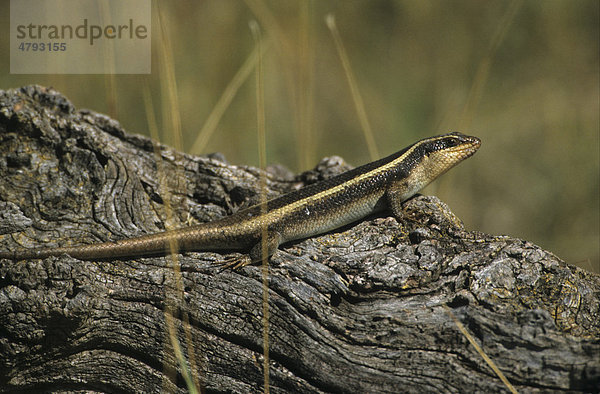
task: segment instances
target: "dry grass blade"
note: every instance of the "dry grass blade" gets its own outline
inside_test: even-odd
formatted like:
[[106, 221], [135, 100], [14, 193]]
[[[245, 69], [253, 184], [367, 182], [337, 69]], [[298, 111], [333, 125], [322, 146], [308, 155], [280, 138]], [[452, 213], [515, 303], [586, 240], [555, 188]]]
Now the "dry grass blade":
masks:
[[[260, 202], [261, 214], [266, 214], [267, 205], [266, 184], [266, 133], [264, 99], [264, 87], [262, 73], [262, 59], [259, 55], [256, 70], [256, 94], [257, 116], [257, 130], [259, 153], [259, 161], [261, 170], [260, 177]], [[269, 298], [268, 275], [269, 271], [268, 260], [268, 243], [267, 223], [265, 220], [261, 227], [261, 250], [262, 260], [263, 316], [263, 362], [264, 384], [264, 392], [269, 393], [269, 331]], [[250, 28], [256, 44], [256, 52], [260, 54], [262, 43], [260, 28], [257, 22], [253, 20], [250, 23]]]
[[365, 110], [364, 103], [357, 84], [356, 79], [352, 71], [348, 57], [336, 25], [334, 16], [331, 14], [326, 15], [326, 23], [331, 32], [347, 78], [351, 90], [351, 94], [354, 102], [356, 111], [365, 137], [371, 160], [375, 160], [380, 157], [369, 121]]
[[203, 153], [219, 122], [243, 83], [249, 76], [252, 71], [256, 66], [259, 57], [263, 55], [270, 46], [270, 41], [266, 40], [259, 53], [257, 47], [251, 54], [234, 76], [223, 92], [207, 119], [194, 142], [189, 153], [195, 154], [199, 154]]
[[[165, 321], [168, 331], [168, 335], [183, 377], [190, 392], [197, 393], [200, 386], [197, 374], [196, 358], [192, 341], [191, 328], [188, 315], [183, 313], [182, 324], [187, 344], [188, 360], [182, 350], [178, 339], [173, 316], [173, 311], [177, 310], [174, 302], [184, 302], [184, 290], [179, 261], [177, 257], [178, 245], [177, 240], [171, 239], [169, 243], [170, 260], [172, 264], [173, 280], [177, 293], [175, 298], [166, 296], [165, 305]], [[157, 14], [160, 28], [159, 45], [161, 53], [159, 64], [161, 74], [167, 77], [161, 80], [161, 90], [166, 93], [160, 97], [168, 97], [162, 101], [165, 130], [170, 130], [173, 144], [177, 149], [182, 150], [181, 124], [177, 96], [177, 90], [174, 66], [169, 33], [167, 29], [166, 19], [163, 14], [159, 3]], [[170, 205], [171, 200], [168, 195], [168, 189], [161, 181], [160, 186], [164, 195], [165, 209], [167, 216], [167, 227], [172, 221], [172, 209]], [[152, 111], [149, 88], [146, 84], [144, 91], [146, 97], [145, 101], [147, 112]], [[155, 150], [159, 169], [161, 161], [160, 153]], [[150, 126], [150, 129], [156, 129], [156, 126]], [[152, 115], [149, 119], [154, 119]]]
[[458, 329], [473, 346], [480, 355], [484, 360], [496, 374], [505, 385], [511, 393], [518, 393], [516, 390], [500, 370], [492, 360], [491, 360], [466, 329], [462, 323], [456, 318], [448, 306], [444, 305], [445, 310], [454, 322]]
[[[117, 101], [117, 96], [115, 76], [115, 58], [113, 48], [109, 45], [103, 47], [103, 53], [104, 69], [106, 70], [104, 79], [105, 89], [107, 93], [107, 103], [108, 113], [110, 117], [117, 119], [119, 118]], [[102, 2], [98, 4], [103, 21], [111, 21], [109, 5]]]
[[299, 168], [304, 169], [308, 168], [316, 161], [315, 130], [313, 126], [314, 110], [315, 77], [314, 74], [314, 33], [311, 28], [312, 1], [308, 0], [300, 3], [300, 14], [301, 18], [298, 57], [298, 79], [296, 91], [298, 92], [298, 130]]
[[461, 116], [459, 126], [459, 130], [467, 130], [470, 125], [478, 103], [479, 103], [485, 84], [488, 78], [493, 59], [497, 50], [504, 38], [513, 19], [522, 3], [522, 0], [513, 0], [510, 4], [508, 9], [500, 22], [496, 31], [491, 41], [488, 53], [482, 60], [478, 67], [469, 95]]

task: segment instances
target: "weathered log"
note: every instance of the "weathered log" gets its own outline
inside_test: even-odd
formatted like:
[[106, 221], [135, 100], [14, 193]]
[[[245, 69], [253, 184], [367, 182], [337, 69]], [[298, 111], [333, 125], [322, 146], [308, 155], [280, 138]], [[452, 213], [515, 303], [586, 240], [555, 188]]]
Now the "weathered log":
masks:
[[[528, 241], [467, 231], [446, 205], [434, 197], [417, 196], [405, 203], [402, 221], [382, 215], [331, 233], [283, 246], [271, 259], [268, 284], [269, 382], [271, 392], [464, 392], [508, 390], [506, 386], [460, 330], [459, 321], [518, 392], [566, 390], [597, 391], [600, 386], [600, 276], [569, 265]], [[172, 338], [176, 338], [199, 388], [212, 392], [259, 392], [263, 390], [263, 292], [260, 265], [222, 271], [217, 263], [223, 255], [201, 252], [172, 256], [101, 261], [80, 261], [67, 256], [27, 261], [0, 260], [0, 391], [187, 392], [184, 372], [175, 355]], [[35, 85], [15, 90], [0, 91], [0, 249], [78, 244], [118, 239], [215, 219], [258, 201], [258, 169], [227, 164], [219, 155], [200, 157], [186, 155], [141, 136], [126, 133], [116, 121], [92, 111], [78, 110], [58, 92]], [[341, 158], [324, 159], [314, 170], [295, 176], [281, 168], [271, 168], [268, 175], [268, 195], [272, 197], [347, 169]]]

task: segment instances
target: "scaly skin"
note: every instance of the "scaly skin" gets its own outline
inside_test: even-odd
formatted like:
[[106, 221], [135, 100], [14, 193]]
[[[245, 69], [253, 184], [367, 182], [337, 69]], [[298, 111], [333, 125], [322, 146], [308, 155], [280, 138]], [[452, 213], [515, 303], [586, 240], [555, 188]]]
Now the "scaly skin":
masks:
[[482, 143], [478, 138], [456, 133], [452, 133], [421, 140], [400, 151], [380, 160], [369, 163], [331, 178], [268, 201], [265, 211], [260, 204], [240, 211], [230, 216], [211, 222], [185, 228], [111, 242], [79, 246], [55, 248], [23, 249], [12, 251], [0, 251], [0, 258], [17, 260], [38, 259], [66, 254], [82, 260], [111, 259], [168, 253], [170, 242], [175, 241], [179, 251], [198, 251], [219, 250], [240, 251], [248, 253], [242, 258], [225, 262], [230, 265], [241, 266], [262, 260], [262, 234], [264, 229], [267, 235], [266, 243], [267, 255], [272, 255], [281, 243], [321, 234], [359, 220], [373, 213], [389, 208], [398, 218], [401, 208], [401, 204], [439, 176], [476, 152]]

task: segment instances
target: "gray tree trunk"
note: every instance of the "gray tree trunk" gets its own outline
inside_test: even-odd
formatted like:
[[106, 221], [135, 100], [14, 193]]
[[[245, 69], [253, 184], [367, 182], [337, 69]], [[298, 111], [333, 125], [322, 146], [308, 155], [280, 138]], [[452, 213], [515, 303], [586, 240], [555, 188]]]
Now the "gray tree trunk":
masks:
[[[467, 231], [446, 205], [436, 198], [419, 196], [405, 203], [403, 220], [377, 216], [332, 233], [285, 245], [271, 258], [268, 285], [269, 383], [271, 392], [486, 392], [509, 391], [491, 365], [495, 365], [518, 392], [566, 390], [596, 392], [600, 386], [600, 276], [569, 265], [528, 241]], [[263, 290], [260, 266], [220, 270], [221, 254], [200, 253], [109, 261], [80, 261], [67, 256], [27, 261], [0, 260], [0, 391], [5, 392], [51, 391], [134, 392], [185, 392], [193, 385], [208, 392], [260, 392], [264, 389], [263, 352]], [[81, 244], [124, 238], [203, 221], [213, 220], [258, 201], [258, 169], [228, 164], [218, 155], [203, 157], [188, 156], [140, 136], [126, 133], [116, 121], [91, 111], [77, 110], [58, 91], [31, 85], [17, 90], [0, 91], [0, 249]], [[280, 168], [271, 168], [268, 177], [269, 198], [348, 169], [339, 157], [323, 160], [314, 170], [295, 176]], [[180, 351], [185, 362], [183, 368], [176, 355]], [[468, 340], [468, 334], [483, 354]]]

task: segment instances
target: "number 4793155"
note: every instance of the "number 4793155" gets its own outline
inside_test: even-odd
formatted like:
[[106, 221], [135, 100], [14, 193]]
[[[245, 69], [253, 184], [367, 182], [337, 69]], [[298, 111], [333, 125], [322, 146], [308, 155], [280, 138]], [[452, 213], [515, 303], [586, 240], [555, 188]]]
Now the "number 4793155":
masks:
[[52, 43], [48, 42], [49, 43], [25, 42], [21, 42], [17, 49], [24, 51], [46, 51], [50, 52], [55, 51], [66, 51], [67, 47], [65, 42], [60, 43], [56, 42]]

